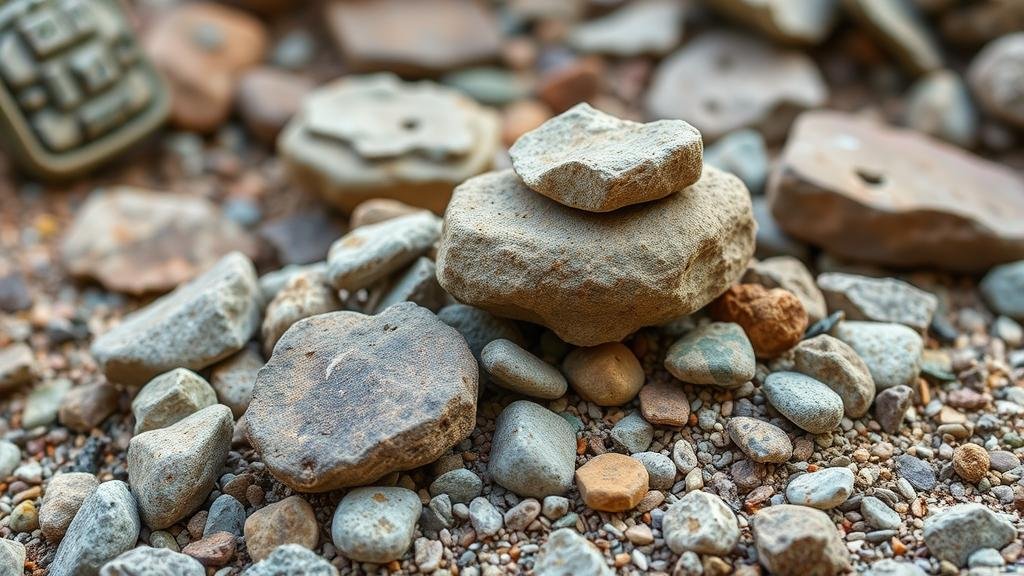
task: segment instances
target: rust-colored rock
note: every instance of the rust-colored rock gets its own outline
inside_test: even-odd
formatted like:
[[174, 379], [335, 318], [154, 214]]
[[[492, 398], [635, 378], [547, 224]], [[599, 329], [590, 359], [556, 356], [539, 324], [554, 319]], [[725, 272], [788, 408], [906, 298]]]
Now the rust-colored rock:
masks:
[[969, 443], [958, 447], [954, 452], [953, 457], [953, 464], [955, 472], [962, 478], [968, 482], [972, 483], [976, 483], [983, 479], [989, 470], [990, 466], [990, 457], [986, 449], [981, 446]]
[[595, 510], [611, 512], [621, 512], [634, 508], [643, 498], [649, 489], [649, 474], [641, 462], [626, 455], [615, 453], [606, 453], [595, 457], [576, 470], [576, 481], [581, 497], [586, 505]]
[[736, 323], [743, 327], [758, 357], [765, 358], [773, 358], [796, 345], [802, 337], [808, 325], [808, 316], [799, 299], [791, 293], [781, 288], [768, 289], [758, 284], [738, 284], [732, 286], [710, 306], [710, 312], [713, 318], [717, 320]]
[[313, 508], [308, 502], [299, 496], [292, 496], [268, 505], [255, 511], [244, 522], [244, 536], [248, 552], [254, 563], [268, 557], [274, 549], [285, 544], [298, 544], [306, 548], [312, 549], [316, 547], [319, 538], [318, 525]]
[[690, 405], [682, 386], [673, 382], [656, 382], [645, 385], [640, 391], [640, 407], [643, 418], [652, 424], [671, 427], [681, 427], [685, 425], [690, 415]]
[[182, 553], [194, 558], [205, 566], [214, 567], [225, 565], [234, 556], [236, 549], [236, 544], [234, 535], [228, 532], [217, 532], [200, 540], [190, 543], [182, 549]]
[[1009, 169], [922, 134], [883, 125], [838, 112], [812, 112], [802, 115], [793, 128], [777, 169], [772, 175], [768, 188], [774, 217], [781, 228], [791, 236], [819, 246], [837, 256], [884, 265], [904, 267], [930, 267], [963, 272], [982, 272], [997, 264], [1024, 258], [1024, 179]]

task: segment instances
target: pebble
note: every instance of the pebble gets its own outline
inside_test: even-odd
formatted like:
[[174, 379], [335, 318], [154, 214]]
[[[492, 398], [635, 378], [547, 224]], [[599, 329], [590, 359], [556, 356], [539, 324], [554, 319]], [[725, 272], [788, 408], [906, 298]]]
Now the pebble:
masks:
[[990, 458], [988, 452], [982, 447], [976, 444], [967, 443], [957, 447], [953, 454], [953, 466], [956, 473], [963, 479], [968, 482], [975, 484], [982, 480], [986, 475], [990, 468]]
[[632, 526], [631, 526], [624, 531], [624, 534], [630, 542], [638, 546], [645, 546], [654, 543], [654, 536], [650, 527], [645, 524], [637, 524]]
[[480, 365], [479, 373], [481, 382], [485, 382], [487, 374], [483, 368], [482, 351], [490, 342], [499, 339], [505, 339], [521, 347], [526, 345], [526, 341], [519, 327], [514, 321], [494, 315], [484, 310], [463, 304], [455, 303], [441, 308], [437, 314], [440, 320], [456, 329], [466, 341], [474, 357]]
[[758, 284], [735, 284], [711, 304], [710, 313], [713, 319], [726, 322], [734, 322], [742, 327], [758, 357], [767, 358], [774, 358], [793, 347], [801, 340], [809, 322], [807, 314], [800, 300], [789, 291], [779, 288], [768, 289]]
[[896, 457], [896, 469], [900, 476], [905, 479], [915, 488], [919, 490], [930, 490], [935, 487], [936, 481], [936, 476], [932, 467], [926, 462], [914, 456], [908, 454], [904, 454]]
[[19, 576], [24, 573], [24, 569], [26, 557], [26, 547], [20, 542], [8, 539], [0, 539], [0, 572], [6, 576]]
[[849, 569], [849, 553], [833, 523], [824, 512], [809, 507], [783, 504], [761, 509], [752, 517], [752, 531], [759, 561], [771, 573], [778, 576], [804, 576], [808, 574], [808, 566], [814, 566], [814, 574], [827, 575], [839, 574]]
[[829, 310], [842, 310], [847, 320], [861, 320], [904, 324], [921, 332], [927, 331], [938, 304], [937, 298], [931, 294], [895, 278], [876, 278], [836, 272], [822, 274], [818, 278], [817, 283], [825, 297]]
[[815, 281], [814, 277], [802, 261], [792, 256], [782, 255], [751, 262], [741, 280], [742, 283], [760, 284], [766, 288], [781, 288], [790, 292], [799, 299], [807, 314], [809, 323], [815, 323], [820, 321], [828, 315], [828, 309], [825, 298]]
[[903, 385], [913, 388], [916, 384], [921, 367], [921, 356], [923, 352], [923, 342], [921, 336], [908, 327], [899, 324], [853, 321], [845, 321], [837, 324], [833, 331], [834, 336], [849, 345], [867, 367], [877, 390], [881, 391], [894, 386]]
[[123, 553], [105, 564], [99, 572], [99, 576], [205, 576], [206, 572], [202, 564], [192, 557], [168, 549], [140, 546]]
[[422, 211], [424, 209], [389, 198], [372, 198], [359, 203], [350, 213], [349, 226], [350, 230], [363, 226], [377, 223]]
[[235, 98], [239, 114], [250, 132], [259, 140], [272, 145], [280, 132], [292, 117], [301, 110], [303, 98], [315, 88], [315, 82], [309, 77], [267, 66], [258, 66], [248, 70], [239, 77]]
[[556, 113], [564, 112], [579, 103], [594, 100], [599, 94], [603, 75], [607, 72], [601, 59], [597, 57], [570, 58], [549, 68], [540, 76], [536, 90], [538, 98]]
[[741, 129], [726, 134], [704, 150], [703, 158], [705, 163], [727, 172], [734, 174], [742, 180], [752, 195], [763, 194], [764, 185], [769, 173], [768, 157], [764, 138], [759, 131], [748, 129]]
[[170, 426], [143, 433], [132, 438], [128, 448], [127, 459], [128, 477], [143, 520], [152, 529], [167, 528], [195, 511], [204, 501], [214, 486], [229, 450], [234, 424], [230, 410], [225, 406], [217, 404], [199, 411]]
[[510, 403], [498, 417], [493, 434], [488, 472], [495, 482], [519, 495], [538, 498], [566, 493], [571, 488], [576, 458], [576, 435], [569, 423], [558, 415], [537, 404], [523, 400]]
[[235, 554], [237, 546], [235, 536], [227, 532], [217, 532], [187, 544], [182, 550], [182, 553], [192, 557], [200, 562], [203, 566], [215, 567], [227, 564]]
[[686, 383], [701, 385], [712, 385], [728, 388], [740, 387], [754, 378], [756, 361], [753, 347], [744, 330], [739, 324], [728, 322], [712, 322], [693, 329], [673, 344], [666, 353], [665, 367], [672, 375]]
[[700, 133], [683, 120], [665, 120], [644, 124], [617, 118], [581, 102], [518, 139], [509, 151], [515, 172], [529, 188], [563, 205], [592, 212], [609, 212], [623, 207], [661, 199], [695, 183], [701, 177], [703, 148]]
[[454, 71], [447, 74], [442, 78], [442, 83], [457, 89], [483, 104], [494, 106], [504, 106], [512, 104], [530, 96], [531, 84], [520, 75], [506, 69], [495, 67], [475, 67]]
[[40, 504], [38, 517], [40, 527], [44, 536], [48, 541], [56, 543], [61, 540], [84, 502], [100, 485], [94, 474], [77, 472], [55, 474], [50, 480]]
[[377, 70], [390, 70], [413, 76], [428, 76], [477, 63], [496, 59], [499, 55], [501, 34], [498, 21], [487, 6], [461, 0], [383, 0], [368, 4], [337, 3], [326, 6], [325, 22], [349, 69], [360, 71]]
[[33, 297], [28, 287], [24, 275], [15, 272], [4, 274], [0, 274], [0, 311], [12, 313], [30, 309], [33, 304]]
[[615, 406], [627, 404], [638, 394], [645, 381], [645, 373], [634, 353], [623, 344], [615, 342], [592, 347], [577, 348], [568, 354], [563, 361], [562, 368], [570, 384], [580, 397], [601, 406]]
[[983, 505], [974, 503], [964, 503], [946, 508], [925, 519], [923, 532], [925, 543], [933, 556], [941, 560], [950, 562], [957, 566], [964, 566], [971, 554], [980, 549], [987, 548], [1001, 549], [1016, 538], [1016, 530], [1011, 522]]
[[212, 369], [210, 375], [210, 383], [216, 394], [218, 402], [231, 408], [234, 418], [239, 418], [244, 414], [251, 400], [256, 377], [259, 370], [264, 364], [263, 358], [253, 346], [247, 346], [237, 353], [217, 364]]
[[563, 576], [567, 574], [585, 574], [595, 576], [613, 576], [614, 572], [606, 563], [600, 551], [591, 543], [572, 528], [562, 528], [552, 532], [542, 547], [534, 566], [534, 573], [538, 576]]
[[684, 389], [676, 383], [656, 381], [645, 385], [641, 388], [639, 395], [640, 409], [644, 419], [653, 424], [659, 426], [677, 428], [684, 426], [688, 421], [690, 413], [690, 406]]
[[734, 417], [728, 420], [727, 429], [728, 433], [733, 442], [753, 461], [763, 463], [780, 463], [788, 461], [792, 457], [793, 449], [791, 441], [784, 431], [774, 425], [767, 422], [748, 417]]
[[32, 381], [36, 375], [37, 369], [35, 358], [31, 349], [27, 344], [15, 343], [0, 348], [0, 392], [12, 391]]
[[200, 132], [212, 132], [226, 121], [231, 112], [236, 81], [242, 72], [260, 62], [268, 46], [267, 34], [260, 20], [246, 12], [232, 7], [206, 2], [175, 6], [161, 15], [145, 36], [146, 51], [168, 82], [171, 93], [171, 121], [182, 129]]
[[993, 311], [1024, 323], [1024, 259], [1016, 262], [994, 267], [985, 275], [979, 286], [981, 293]]
[[824, 510], [828, 510], [842, 505], [852, 495], [854, 488], [854, 473], [847, 467], [828, 467], [818, 471], [799, 475], [789, 481], [785, 494], [789, 503]]
[[656, 452], [641, 452], [635, 453], [630, 456], [642, 464], [648, 472], [650, 489], [655, 490], [669, 490], [675, 482], [676, 468], [671, 458], [660, 453]]
[[902, 562], [892, 559], [887, 558], [878, 561], [870, 566], [866, 576], [926, 576], [928, 575], [915, 564], [911, 562]]
[[873, 36], [910, 74], [918, 75], [934, 71], [942, 67], [943, 61], [940, 47], [912, 4], [897, 3], [874, 0], [852, 0], [846, 3], [847, 10], [857, 23]]
[[617, 422], [610, 431], [610, 436], [613, 444], [618, 451], [628, 454], [633, 454], [645, 451], [652, 444], [654, 433], [654, 429], [642, 416], [639, 412], [634, 411]]
[[442, 542], [420, 537], [415, 542], [415, 547], [414, 560], [420, 572], [427, 574], [434, 572], [439, 567], [442, 557], [444, 549]]
[[500, 512], [484, 497], [476, 497], [469, 503], [469, 517], [473, 528], [479, 536], [484, 538], [495, 536], [503, 526], [503, 518]]
[[[852, 418], [858, 418], [866, 414], [875, 396], [876, 384], [870, 366], [858, 353], [857, 347], [852, 345], [862, 342], [857, 339], [850, 341], [842, 336], [849, 334], [843, 330], [850, 323], [842, 322], [837, 330], [838, 338], [824, 334], [803, 341], [794, 349], [794, 362], [796, 370], [811, 377], [827, 386], [840, 397], [846, 415]], [[858, 323], [855, 327], [866, 323]], [[915, 335], [920, 343], [920, 338]]]
[[[647, 114], [653, 118], [685, 118], [697, 128], [706, 140], [713, 141], [733, 131], [744, 128], [758, 128], [771, 139], [784, 136], [794, 112], [823, 105], [828, 95], [826, 85], [812, 60], [801, 52], [774, 46], [754, 36], [724, 31], [712, 31], [698, 37], [664, 59], [656, 69], [646, 99]], [[692, 82], [696, 78], [702, 78], [701, 83]]]
[[0, 481], [10, 476], [18, 466], [21, 460], [21, 451], [18, 446], [5, 440], [0, 440]]
[[673, 553], [680, 554], [689, 551], [704, 554], [723, 556], [729, 555], [738, 543], [740, 535], [739, 526], [735, 515], [721, 498], [713, 494], [697, 490], [688, 493], [668, 508], [662, 520], [662, 532], [666, 543]]
[[296, 322], [304, 318], [343, 309], [335, 291], [326, 282], [325, 275], [316, 272], [308, 271], [292, 275], [265, 308], [261, 331], [264, 352], [267, 357], [272, 355], [274, 347], [284, 333]]
[[906, 97], [906, 109], [904, 113], [904, 124], [916, 130], [964, 148], [971, 148], [977, 140], [979, 127], [978, 115], [967, 87], [961, 77], [951, 70], [938, 70], [922, 77], [912, 85]]
[[866, 496], [861, 500], [860, 507], [861, 514], [868, 523], [873, 527], [880, 530], [898, 530], [902, 522], [899, 514], [888, 506], [881, 500], [872, 496]]
[[332, 245], [327, 257], [329, 280], [334, 287], [352, 292], [365, 288], [410, 264], [429, 249], [438, 239], [441, 229], [441, 220], [428, 212], [416, 212], [411, 214], [360, 227], [348, 233]]
[[249, 340], [259, 326], [260, 306], [260, 292], [255, 270], [251, 261], [241, 253], [233, 251], [201, 275], [141, 309], [126, 316], [119, 325], [96, 338], [90, 350], [110, 381], [132, 386], [141, 385], [160, 374], [179, 367], [200, 370], [240, 350]]
[[496, 339], [488, 343], [480, 353], [482, 367], [499, 386], [524, 395], [544, 399], [557, 399], [564, 395], [568, 387], [567, 379], [555, 368], [510, 340], [504, 339]]
[[679, 44], [682, 33], [682, 21], [685, 11], [679, 4], [669, 0], [644, 0], [625, 5], [609, 14], [577, 25], [571, 30], [566, 40], [568, 45], [578, 52], [590, 54], [602, 54], [619, 57], [632, 57], [646, 55], [664, 55]]
[[442, 308], [448, 300], [447, 295], [439, 285], [436, 278], [436, 266], [432, 259], [422, 256], [417, 259], [392, 281], [389, 289], [381, 298], [376, 308], [376, 314], [399, 302], [410, 301], [435, 312]]
[[875, 418], [885, 432], [892, 434], [897, 434], [908, 409], [913, 405], [913, 391], [909, 386], [897, 385], [879, 392], [875, 398], [874, 405]]
[[244, 506], [234, 497], [228, 494], [222, 494], [216, 498], [210, 508], [202, 535], [206, 537], [218, 532], [227, 532], [235, 536], [242, 536], [244, 523], [246, 519]]
[[248, 553], [255, 563], [271, 556], [278, 547], [286, 545], [296, 545], [309, 549], [315, 548], [319, 539], [319, 526], [312, 506], [304, 499], [296, 494], [258, 509], [245, 519], [243, 531]]
[[540, 502], [532, 498], [527, 498], [509, 509], [504, 515], [504, 523], [505, 527], [512, 531], [525, 531], [530, 524], [539, 516], [542, 508]]
[[[334, 312], [303, 319], [292, 326], [281, 339], [266, 366], [260, 370], [246, 417], [248, 438], [273, 476], [297, 491], [314, 492], [365, 484], [395, 471], [412, 469], [434, 461], [471, 432], [475, 420], [477, 389], [477, 368], [463, 337], [428, 310], [406, 301], [371, 317], [352, 311]], [[347, 389], [346, 394], [324, 394], [335, 389]]]
[[844, 408], [842, 398], [828, 387], [815, 379], [797, 372], [776, 372], [769, 375], [764, 381], [762, 389], [771, 405], [787, 418], [801, 428], [814, 434], [821, 434], [837, 429], [842, 419]]
[[416, 493], [404, 488], [394, 487], [367, 487], [351, 490], [340, 502], [334, 514], [331, 529], [332, 540], [340, 553], [353, 560], [361, 562], [386, 563], [402, 557], [411, 545], [417, 521], [422, 511], [422, 506]]
[[[779, 161], [777, 176], [768, 184], [772, 213], [782, 231], [822, 248], [834, 256], [865, 263], [904, 268], [916, 268], [981, 273], [996, 265], [1024, 257], [1024, 236], [1014, 224], [1024, 218], [1024, 186], [1013, 170], [912, 130], [892, 127], [854, 115], [827, 110], [803, 113], [793, 127]], [[940, 241], [934, 234], [935, 219], [940, 218], [949, 231]], [[966, 189], [988, 191], [984, 198], [957, 193]], [[851, 208], [836, 210], [837, 205]]]
[[1024, 345], [1024, 328], [1016, 321], [1006, 316], [999, 316], [993, 323], [991, 333], [1002, 340], [1011, 348], [1017, 348]]
[[605, 453], [594, 457], [578, 469], [575, 475], [577, 487], [584, 503], [593, 510], [612, 512], [622, 512], [634, 508], [649, 491], [649, 476], [643, 464], [637, 460], [621, 454], [613, 453]]
[[[241, 227], [224, 216], [216, 204], [198, 195], [118, 186], [96, 190], [76, 212], [76, 216], [62, 241], [60, 255], [62, 264], [74, 277], [94, 279], [110, 290], [137, 295], [171, 290], [215, 265], [221, 258], [236, 250], [254, 258], [258, 253], [258, 242]], [[167, 250], [168, 242], [174, 243], [175, 250]]]
[[1021, 102], [1024, 90], [1014, 79], [1018, 77], [1021, 64], [1024, 59], [1024, 33], [1018, 31], [998, 38], [989, 43], [974, 57], [967, 71], [967, 77], [973, 93], [979, 104], [987, 113], [1018, 128], [1024, 127], [1024, 106]]
[[430, 484], [429, 491], [433, 497], [443, 493], [449, 495], [453, 503], [468, 503], [482, 493], [483, 481], [471, 470], [464, 468], [457, 468], [441, 475]]
[[687, 474], [699, 465], [698, 459], [694, 451], [693, 445], [687, 439], [678, 439], [673, 446], [672, 455], [673, 462], [682, 474]]
[[551, 117], [551, 112], [545, 104], [539, 101], [530, 99], [516, 101], [505, 107], [502, 113], [502, 142], [506, 147], [510, 147], [523, 135], [541, 125]]
[[436, 532], [439, 537], [440, 530], [451, 528], [454, 522], [454, 510], [450, 497], [446, 494], [441, 494], [430, 499], [427, 505], [422, 511], [419, 522], [420, 527], [424, 532], [433, 536]]
[[[360, 203], [371, 198], [387, 198], [442, 214], [455, 185], [490, 168], [500, 142], [500, 119], [496, 112], [480, 105], [460, 92], [428, 81], [404, 82], [394, 74], [347, 75], [318, 88], [305, 97], [302, 108], [283, 129], [277, 141], [277, 149], [293, 180], [306, 189], [314, 191], [339, 209], [349, 212]], [[402, 8], [402, 20], [412, 22], [409, 8]], [[431, 2], [407, 3], [415, 7]]]
[[58, 413], [58, 421], [66, 427], [79, 432], [87, 432], [97, 427], [109, 416], [118, 410], [120, 394], [114, 385], [105, 380], [74, 386], [63, 397]]
[[31, 533], [39, 527], [38, 514], [35, 505], [32, 500], [24, 500], [15, 506], [8, 517], [8, 525], [14, 533]]
[[135, 546], [141, 527], [135, 499], [124, 482], [113, 480], [101, 484], [84, 501], [68, 527], [65, 536], [58, 547], [48, 568], [48, 574], [55, 576], [73, 576], [97, 573], [103, 565]]
[[148, 431], [169, 426], [206, 407], [217, 404], [216, 392], [200, 375], [188, 369], [178, 368], [158, 376], [147, 383], [138, 393], [132, 401], [132, 409], [135, 419], [134, 435]]
[[779, 42], [786, 45], [816, 45], [822, 43], [829, 35], [838, 19], [840, 3], [828, 1], [808, 0], [786, 0], [779, 2], [764, 2], [760, 0], [712, 0], [709, 4], [724, 15], [749, 26]]
[[288, 574], [293, 574], [305, 576], [338, 576], [338, 570], [324, 558], [298, 544], [284, 544], [277, 547], [265, 558], [254, 564], [245, 572], [247, 576], [280, 576]]
[[[620, 211], [595, 213], [568, 208], [530, 190], [511, 170], [493, 172], [470, 179], [457, 188], [447, 209], [437, 260], [438, 280], [445, 290], [459, 300], [495, 314], [542, 324], [569, 343], [586, 347], [620, 340], [640, 327], [660, 324], [701, 308], [739, 276], [753, 250], [755, 228], [747, 190], [736, 177], [706, 166], [699, 181], [680, 193]], [[497, 259], [505, 263], [497, 272], [486, 263]], [[509, 213], [520, 214], [520, 218], [507, 218]], [[698, 269], [707, 271], [701, 274], [687, 272]]]
[[57, 418], [60, 406], [64, 397], [72, 386], [72, 382], [65, 378], [57, 378], [35, 386], [26, 399], [25, 407], [22, 416], [22, 427], [26, 430], [53, 423]]
[[972, 569], [997, 568], [1003, 568], [1006, 562], [999, 550], [992, 548], [983, 548], [974, 552], [969, 556], [967, 566]]

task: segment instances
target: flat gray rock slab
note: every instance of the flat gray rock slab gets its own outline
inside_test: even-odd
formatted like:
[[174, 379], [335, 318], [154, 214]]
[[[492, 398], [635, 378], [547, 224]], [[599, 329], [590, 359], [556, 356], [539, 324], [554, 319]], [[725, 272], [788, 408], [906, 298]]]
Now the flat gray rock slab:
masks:
[[920, 332], [926, 331], [938, 306], [938, 299], [932, 294], [903, 281], [893, 278], [875, 278], [845, 273], [833, 272], [819, 275], [817, 282], [831, 312], [844, 311], [846, 320], [864, 320], [878, 322], [892, 322], [906, 325]]
[[464, 338], [430, 311], [406, 301], [373, 316], [347, 311], [317, 315], [297, 322], [282, 336], [266, 366], [260, 371], [246, 416], [249, 438], [271, 473], [278, 479], [299, 492], [319, 492], [370, 483], [390, 472], [414, 469], [432, 462], [470, 434], [475, 423], [478, 369]]
[[530, 188], [564, 205], [593, 212], [607, 212], [626, 206], [659, 199], [681, 190], [697, 181], [701, 176], [703, 147], [700, 132], [682, 120], [663, 120], [645, 124], [617, 118], [581, 103], [520, 137], [509, 150], [514, 170]]
[[95, 340], [90, 351], [111, 381], [131, 386], [140, 386], [157, 375], [179, 367], [200, 370], [240, 350], [259, 328], [261, 299], [255, 268], [250, 260], [241, 253], [235, 252], [226, 256], [203, 274], [143, 308], [125, 317], [121, 323]]
[[85, 574], [96, 574], [104, 564], [135, 546], [141, 529], [141, 525], [135, 499], [126, 484], [120, 481], [110, 481], [102, 484], [85, 500], [69, 527], [49, 567], [49, 574], [56, 576], [77, 576]]
[[955, 505], [940, 511], [925, 520], [923, 533], [926, 544], [932, 554], [938, 558], [951, 562], [957, 566], [964, 566], [969, 556], [978, 549], [985, 548], [1001, 549], [1016, 537], [1016, 530], [1009, 520], [980, 504], [969, 503]]
[[489, 173], [467, 181], [457, 189], [448, 208], [437, 260], [438, 280], [448, 293], [461, 301], [503, 316], [544, 324], [566, 341], [583, 347], [618, 341], [642, 326], [659, 324], [701, 308], [724, 291], [741, 274], [753, 252], [755, 226], [748, 191], [738, 178], [706, 166], [699, 182], [663, 199], [604, 213], [593, 213], [566, 207], [529, 189], [511, 170]]
[[[917, 332], [900, 324], [859, 321], [849, 321], [838, 323], [832, 332], [835, 337], [849, 345], [862, 360], [867, 367], [878, 391], [899, 385], [905, 385], [913, 388], [920, 371], [923, 348], [923, 340]], [[856, 417], [863, 413], [858, 410], [850, 415]], [[799, 371], [806, 371], [798, 367]]]
[[192, 557], [169, 549], [144, 546], [139, 546], [120, 555], [103, 566], [98, 576], [204, 576], [206, 572], [202, 564]]

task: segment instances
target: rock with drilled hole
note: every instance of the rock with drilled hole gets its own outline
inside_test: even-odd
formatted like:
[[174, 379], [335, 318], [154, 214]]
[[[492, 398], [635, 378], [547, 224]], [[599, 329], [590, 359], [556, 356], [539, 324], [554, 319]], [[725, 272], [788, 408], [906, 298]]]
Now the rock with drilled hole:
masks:
[[394, 305], [374, 317], [348, 311], [323, 314], [298, 321], [282, 336], [266, 366], [260, 371], [246, 416], [249, 439], [274, 477], [299, 492], [318, 492], [366, 484], [394, 471], [410, 470], [432, 462], [469, 435], [475, 423], [478, 367], [463, 337], [426, 309], [407, 301]]
[[803, 115], [794, 126], [780, 162], [768, 185], [773, 214], [780, 227], [791, 236], [821, 247], [837, 256], [890, 266], [939, 268], [959, 272], [979, 272], [1001, 263], [1024, 258], [1024, 180], [1012, 170], [916, 132], [890, 127], [839, 112], [810, 112]]
[[663, 199], [605, 213], [593, 213], [566, 207], [530, 190], [511, 170], [494, 172], [469, 180], [456, 190], [446, 215], [437, 262], [438, 279], [444, 289], [459, 300], [499, 315], [544, 324], [565, 341], [585, 347], [619, 340], [643, 326], [655, 325], [697, 310], [724, 291], [741, 274], [753, 251], [755, 229], [748, 191], [737, 177], [706, 166], [699, 182]]

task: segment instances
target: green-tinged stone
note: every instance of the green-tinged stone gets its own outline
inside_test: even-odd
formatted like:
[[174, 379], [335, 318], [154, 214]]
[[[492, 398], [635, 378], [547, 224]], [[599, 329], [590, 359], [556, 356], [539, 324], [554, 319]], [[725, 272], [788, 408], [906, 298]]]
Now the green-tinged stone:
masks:
[[677, 378], [687, 383], [705, 385], [715, 385], [725, 387], [738, 387], [751, 380], [755, 373], [756, 360], [752, 346], [742, 328], [736, 323], [716, 322], [696, 328], [672, 345], [668, 351], [665, 363], [665, 368]]

